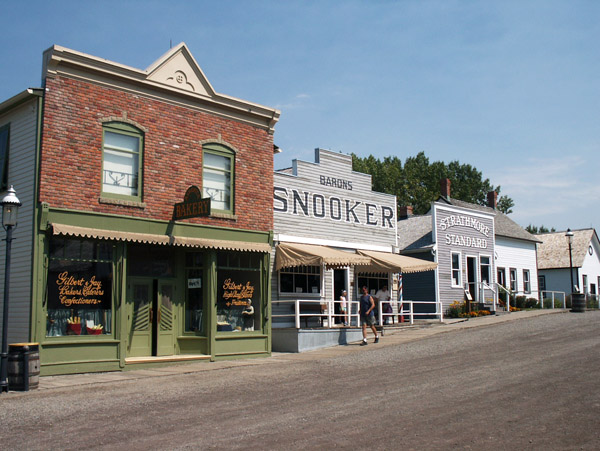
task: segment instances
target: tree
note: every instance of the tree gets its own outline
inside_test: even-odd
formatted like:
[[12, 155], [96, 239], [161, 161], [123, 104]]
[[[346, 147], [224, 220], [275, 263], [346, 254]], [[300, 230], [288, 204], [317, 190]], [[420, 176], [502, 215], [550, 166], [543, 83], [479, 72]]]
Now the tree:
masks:
[[[483, 179], [482, 173], [469, 164], [462, 164], [458, 161], [453, 161], [448, 164], [438, 161], [431, 163], [424, 152], [419, 152], [416, 156], [406, 158], [403, 166], [398, 156], [386, 157], [381, 161], [372, 155], [362, 158], [352, 153], [353, 163], [353, 170], [373, 175], [373, 190], [396, 195], [399, 206], [412, 206], [415, 214], [425, 214], [430, 209], [431, 203], [440, 196], [440, 180], [446, 178], [450, 179], [452, 184], [452, 198], [480, 205], [487, 205], [487, 192], [494, 191], [500, 195], [500, 186], [494, 187], [488, 179]], [[514, 206], [513, 200], [506, 196], [500, 196], [497, 205], [498, 210], [507, 214], [511, 213]]]
[[556, 229], [553, 227], [549, 229], [543, 225], [539, 227], [530, 224], [525, 228], [529, 233], [534, 234], [541, 234], [553, 232], [556, 232]]

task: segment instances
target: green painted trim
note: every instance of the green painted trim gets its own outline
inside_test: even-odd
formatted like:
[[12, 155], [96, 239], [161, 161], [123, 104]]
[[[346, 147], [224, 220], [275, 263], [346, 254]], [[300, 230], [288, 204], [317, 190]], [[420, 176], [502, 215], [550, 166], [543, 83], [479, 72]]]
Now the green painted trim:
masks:
[[263, 339], [267, 338], [267, 335], [260, 333], [254, 333], [249, 331], [247, 332], [236, 333], [228, 332], [218, 332], [216, 339], [217, 341], [224, 340], [239, 340], [241, 341], [245, 339]]
[[255, 353], [249, 353], [227, 354], [219, 354], [215, 356], [214, 361], [235, 360], [251, 358], [262, 358], [271, 357], [271, 352], [257, 352]]
[[72, 362], [41, 365], [40, 370], [41, 377], [48, 376], [83, 373], [116, 371], [120, 371], [118, 361], [109, 360], [103, 361], [98, 360], [93, 362]]
[[257, 231], [244, 229], [158, 220], [85, 211], [55, 208], [48, 206], [45, 220], [40, 222], [40, 230], [47, 230], [50, 223], [56, 223], [75, 226], [108, 230], [161, 235], [171, 235], [194, 238], [204, 238], [220, 240], [243, 241], [257, 243], [267, 243], [272, 244], [271, 231]]
[[[211, 357], [211, 361], [214, 361], [216, 345], [217, 325], [217, 305], [218, 301], [217, 297], [218, 293], [217, 284], [217, 252], [208, 252], [205, 256], [204, 266], [206, 270], [207, 279], [205, 295], [207, 300], [207, 318], [209, 318], [206, 328], [209, 340], [209, 347], [207, 351], [210, 352]], [[214, 303], [210, 301], [214, 299]]]

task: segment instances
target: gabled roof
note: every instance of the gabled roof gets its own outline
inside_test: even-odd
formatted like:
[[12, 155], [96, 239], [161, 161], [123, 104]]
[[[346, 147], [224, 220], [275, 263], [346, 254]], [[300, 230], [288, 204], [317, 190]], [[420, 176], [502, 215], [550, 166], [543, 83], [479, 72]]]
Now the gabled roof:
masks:
[[433, 248], [432, 229], [432, 217], [429, 215], [417, 216], [413, 216], [407, 219], [399, 220], [397, 225], [398, 235], [398, 246], [403, 251], [413, 251], [421, 249]]
[[204, 111], [264, 128], [273, 133], [274, 127], [280, 116], [279, 110], [225, 95], [216, 92], [193, 57], [186, 45], [182, 42], [168, 51], [145, 70], [138, 69], [56, 45], [53, 46], [44, 52], [43, 78], [55, 75], [60, 75], [125, 90], [139, 93], [165, 101]]
[[[568, 243], [566, 237], [566, 231], [558, 232], [537, 235], [538, 238], [542, 240], [542, 244], [538, 246], [537, 257], [538, 255], [538, 269], [549, 269], [570, 268]], [[593, 237], [598, 243], [598, 238], [594, 228], [590, 229], [573, 230], [573, 243], [571, 247], [572, 261], [573, 267], [580, 267], [582, 266], [589, 247], [592, 243]]]
[[539, 238], [531, 234], [503, 213], [490, 207], [475, 204], [441, 196], [438, 201], [442, 201], [455, 206], [470, 209], [487, 213], [494, 215], [495, 236], [498, 236], [534, 242], [538, 243], [542, 242]]

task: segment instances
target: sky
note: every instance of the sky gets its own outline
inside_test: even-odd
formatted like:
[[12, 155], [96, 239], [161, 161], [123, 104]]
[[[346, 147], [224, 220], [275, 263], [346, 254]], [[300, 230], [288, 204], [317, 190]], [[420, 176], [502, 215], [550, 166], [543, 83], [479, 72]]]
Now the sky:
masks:
[[0, 102], [28, 88], [41, 86], [42, 51], [55, 44], [144, 70], [173, 46], [185, 42], [216, 92], [282, 110], [273, 141], [284, 151], [275, 157], [275, 168], [289, 167], [293, 159], [313, 161], [316, 147], [367, 157], [397, 156], [403, 161], [421, 151], [432, 161], [456, 161], [474, 166], [516, 204], [510, 217], [524, 227], [530, 224], [560, 230], [600, 227], [600, 75], [600, 0], [408, 1], [294, 1], [250, 0], [228, 1], [156, 0], [50, 1], [0, 0], [2, 39], [0, 50]]

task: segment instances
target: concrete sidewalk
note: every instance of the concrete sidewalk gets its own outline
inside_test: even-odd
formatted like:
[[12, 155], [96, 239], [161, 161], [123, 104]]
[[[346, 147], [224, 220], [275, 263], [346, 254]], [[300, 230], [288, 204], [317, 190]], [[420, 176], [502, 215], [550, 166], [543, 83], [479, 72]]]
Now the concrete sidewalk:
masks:
[[337, 346], [299, 353], [273, 353], [271, 357], [267, 358], [250, 359], [209, 362], [204, 361], [120, 372], [94, 373], [41, 377], [38, 390], [45, 390], [91, 384], [96, 385], [101, 384], [135, 380], [147, 378], [196, 373], [245, 366], [314, 360], [355, 352], [364, 352], [371, 349], [410, 342], [438, 334], [456, 330], [490, 326], [496, 324], [550, 314], [564, 313], [569, 311], [560, 309], [550, 310], [545, 309], [524, 311], [466, 319], [446, 319], [444, 323], [428, 323], [428, 325], [391, 327], [385, 328], [385, 334], [377, 345], [373, 344], [372, 335], [369, 341], [369, 346], [360, 347], [358, 342], [343, 346]]

